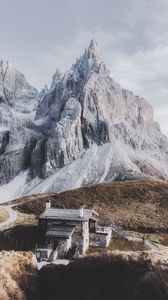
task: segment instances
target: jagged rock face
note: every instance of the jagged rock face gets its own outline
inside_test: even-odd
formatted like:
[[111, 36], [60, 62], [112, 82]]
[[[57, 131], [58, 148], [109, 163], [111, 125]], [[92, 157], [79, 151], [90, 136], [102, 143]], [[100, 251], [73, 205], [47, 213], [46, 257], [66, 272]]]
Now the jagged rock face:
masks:
[[[0, 122], [2, 130], [0, 130], [0, 184], [8, 182], [23, 170], [29, 169], [29, 181], [25, 187], [23, 194], [45, 191], [60, 191], [86, 185], [102, 182], [108, 182], [119, 179], [153, 177], [168, 178], [168, 138], [161, 133], [159, 125], [154, 120], [152, 107], [145, 100], [122, 88], [111, 78], [109, 72], [99, 56], [98, 45], [92, 40], [90, 46], [76, 62], [69, 71], [62, 75], [57, 69], [53, 76], [50, 88], [46, 87], [37, 95], [35, 90], [27, 83], [20, 73], [15, 76], [18, 88], [17, 92], [13, 92], [14, 86], [10, 82], [14, 76], [9, 74], [8, 87], [12, 90], [11, 95], [15, 95], [8, 104], [5, 98], [4, 84], [1, 78], [1, 101]], [[23, 103], [28, 103], [29, 109], [23, 110]], [[36, 110], [35, 118], [32, 116]]]
[[3, 130], [5, 131], [1, 131], [0, 134], [0, 155], [2, 155], [4, 153], [9, 142], [9, 131], [7, 130]]
[[[68, 72], [63, 76], [57, 71], [53, 78], [52, 84], [50, 89], [44, 98], [40, 103], [37, 109], [36, 120], [42, 119], [45, 120], [42, 125], [43, 129], [49, 137], [46, 143], [45, 152], [45, 167], [43, 170], [45, 176], [54, 169], [60, 168], [72, 162], [81, 151], [82, 149], [89, 149], [94, 143], [98, 146], [108, 143], [113, 145], [118, 144], [125, 149], [126, 153], [131, 152], [127, 157], [125, 163], [123, 157], [123, 167], [117, 171], [113, 165], [109, 168], [112, 175], [108, 174], [108, 178], [112, 178], [117, 173], [121, 177], [127, 173], [127, 169], [139, 174], [144, 173], [150, 175], [160, 174], [157, 167], [155, 171], [151, 168], [152, 163], [151, 160], [145, 172], [144, 165], [147, 165], [142, 156], [142, 167], [139, 158], [139, 150], [145, 155], [150, 151], [150, 157], [158, 161], [165, 159], [166, 166], [160, 177], [167, 176], [168, 168], [168, 158], [167, 154], [168, 144], [168, 140], [160, 131], [159, 125], [153, 121], [153, 109], [145, 100], [122, 88], [112, 80], [106, 67], [99, 57], [96, 42], [92, 41], [89, 48], [85, 52], [83, 56], [76, 62]], [[131, 158], [132, 165], [130, 169], [128, 162], [133, 151], [138, 158]], [[71, 110], [67, 112], [67, 107]]]
[[36, 142], [41, 134], [35, 126], [32, 121], [32, 113], [27, 114], [18, 112], [6, 104], [2, 103], [0, 105], [0, 185], [7, 183], [11, 180], [23, 170], [27, 169], [30, 165], [31, 157], [31, 153]]
[[[24, 75], [19, 72], [8, 63], [10, 62], [5, 62], [1, 60], [0, 63], [0, 102], [6, 103], [7, 104], [21, 111], [26, 112], [27, 109], [29, 113], [29, 106], [31, 101], [31, 107], [33, 103], [33, 102], [37, 97], [38, 93], [36, 89], [31, 86], [26, 80], [24, 76]], [[34, 101], [35, 105], [36, 101]]]
[[37, 99], [38, 93], [36, 89], [31, 86], [26, 80], [24, 76], [13, 68], [7, 63], [0, 61], [0, 185], [7, 183], [20, 173], [23, 170], [30, 167], [31, 154], [35, 141], [39, 135], [38, 131], [32, 121], [34, 117], [35, 113], [34, 111], [37, 106]]
[[83, 141], [81, 127], [81, 106], [79, 102], [74, 98], [69, 98], [65, 105], [65, 106], [60, 118], [60, 121], [56, 123], [56, 125], [52, 135], [48, 140], [46, 144], [46, 172], [52, 170], [52, 168], [59, 168], [64, 166], [74, 159], [75, 159], [75, 155], [81, 151], [83, 147]]

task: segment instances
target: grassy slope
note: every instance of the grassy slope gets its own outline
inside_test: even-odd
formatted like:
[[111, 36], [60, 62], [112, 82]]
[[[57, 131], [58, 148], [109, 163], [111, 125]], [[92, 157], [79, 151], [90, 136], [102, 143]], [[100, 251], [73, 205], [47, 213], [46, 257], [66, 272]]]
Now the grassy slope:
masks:
[[4, 222], [9, 218], [9, 214], [8, 213], [4, 208], [0, 207], [0, 223]]
[[19, 210], [28, 213], [33, 213], [37, 216], [44, 211], [46, 198], [51, 198], [53, 206], [59, 204], [64, 204], [66, 208], [78, 207], [83, 203], [88, 207], [92, 207], [99, 212], [101, 219], [103, 223], [109, 223], [113, 222], [127, 228], [140, 229], [144, 228], [160, 230], [168, 230], [168, 182], [164, 181], [155, 181], [145, 180], [143, 181], [134, 181], [116, 182], [89, 187], [80, 188], [75, 190], [65, 192], [58, 194], [44, 194], [27, 197], [24, 199], [25, 203], [19, 206]]
[[122, 252], [116, 251], [112, 253], [100, 255], [96, 254], [82, 257], [70, 263], [67, 267], [62, 265], [57, 266], [51, 265], [42, 268], [40, 272], [36, 271], [32, 263], [32, 254], [29, 252], [16, 252], [12, 251], [8, 252], [4, 251], [0, 253], [0, 299], [3, 300], [53, 300], [58, 299], [67, 300], [90, 300], [107, 300], [111, 299], [120, 300], [167, 300], [168, 290], [168, 265], [167, 254], [163, 252], [159, 253], [141, 252]]
[[108, 255], [101, 255], [84, 257], [66, 266], [47, 266], [40, 271], [40, 300], [46, 299], [51, 300], [55, 300], [57, 295], [60, 299], [65, 300], [69, 299], [78, 300], [107, 300], [111, 299], [118, 300], [167, 300], [168, 288], [167, 284], [168, 276], [168, 269], [167, 256], [155, 254], [144, 252], [115, 252]]
[[[12, 251], [8, 252], [4, 251], [1, 251], [0, 254], [0, 300], [8, 300], [12, 299], [17, 300], [35, 299], [35, 293], [34, 289], [36, 288], [37, 277], [37, 273], [32, 263], [32, 253], [28, 252], [16, 252]], [[31, 297], [33, 294], [34, 298]], [[33, 282], [33, 287], [32, 285]]]
[[145, 251], [150, 250], [148, 247], [141, 242], [139, 242], [133, 241], [135, 242], [125, 240], [117, 239], [113, 239], [108, 247], [109, 248], [95, 247], [89, 247], [87, 254], [101, 253], [106, 254], [110, 251], [116, 251], [114, 250], [123, 251], [132, 251], [130, 252]]

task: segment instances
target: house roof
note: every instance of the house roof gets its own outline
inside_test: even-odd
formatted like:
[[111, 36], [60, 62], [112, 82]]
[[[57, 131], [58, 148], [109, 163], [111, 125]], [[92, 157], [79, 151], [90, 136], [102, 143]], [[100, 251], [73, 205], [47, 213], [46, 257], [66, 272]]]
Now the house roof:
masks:
[[74, 230], [75, 230], [75, 226], [65, 225], [55, 225], [51, 227], [50, 227], [45, 234], [45, 237], [50, 237], [65, 238], [65, 239], [70, 237]]
[[46, 210], [41, 214], [40, 219], [47, 219], [62, 220], [66, 220], [83, 221], [87, 221], [90, 219], [96, 220], [98, 219], [98, 215], [94, 210], [90, 209], [83, 209], [83, 215], [81, 215], [81, 210], [79, 209], [62, 209], [54, 208], [50, 208]]

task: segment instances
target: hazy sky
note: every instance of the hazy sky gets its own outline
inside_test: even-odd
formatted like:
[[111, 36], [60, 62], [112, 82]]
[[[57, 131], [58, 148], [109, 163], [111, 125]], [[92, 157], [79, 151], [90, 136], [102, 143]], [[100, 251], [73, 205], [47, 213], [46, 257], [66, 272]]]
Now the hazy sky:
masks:
[[71, 65], [83, 52], [93, 37], [100, 43], [101, 47], [102, 59], [104, 60], [111, 72], [111, 76], [124, 87], [127, 88], [144, 97], [153, 105], [155, 113], [155, 119], [159, 121], [164, 131], [168, 134], [168, 19], [168, 0], [58, 0], [0, 0], [0, 35], [1, 39], [0, 48], [0, 57], [11, 62], [18, 70], [25, 74], [29, 82], [40, 89], [45, 83], [50, 84], [52, 75], [57, 67], [64, 71], [68, 69]]

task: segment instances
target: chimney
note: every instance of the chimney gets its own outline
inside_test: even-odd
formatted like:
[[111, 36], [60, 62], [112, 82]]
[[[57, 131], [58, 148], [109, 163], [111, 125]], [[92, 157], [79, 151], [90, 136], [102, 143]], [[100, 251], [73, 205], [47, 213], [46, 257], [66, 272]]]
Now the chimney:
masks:
[[80, 217], [83, 218], [84, 216], [84, 207], [86, 206], [82, 205], [79, 210], [80, 210]]
[[46, 210], [50, 208], [51, 208], [51, 202], [52, 201], [48, 200], [46, 202]]

